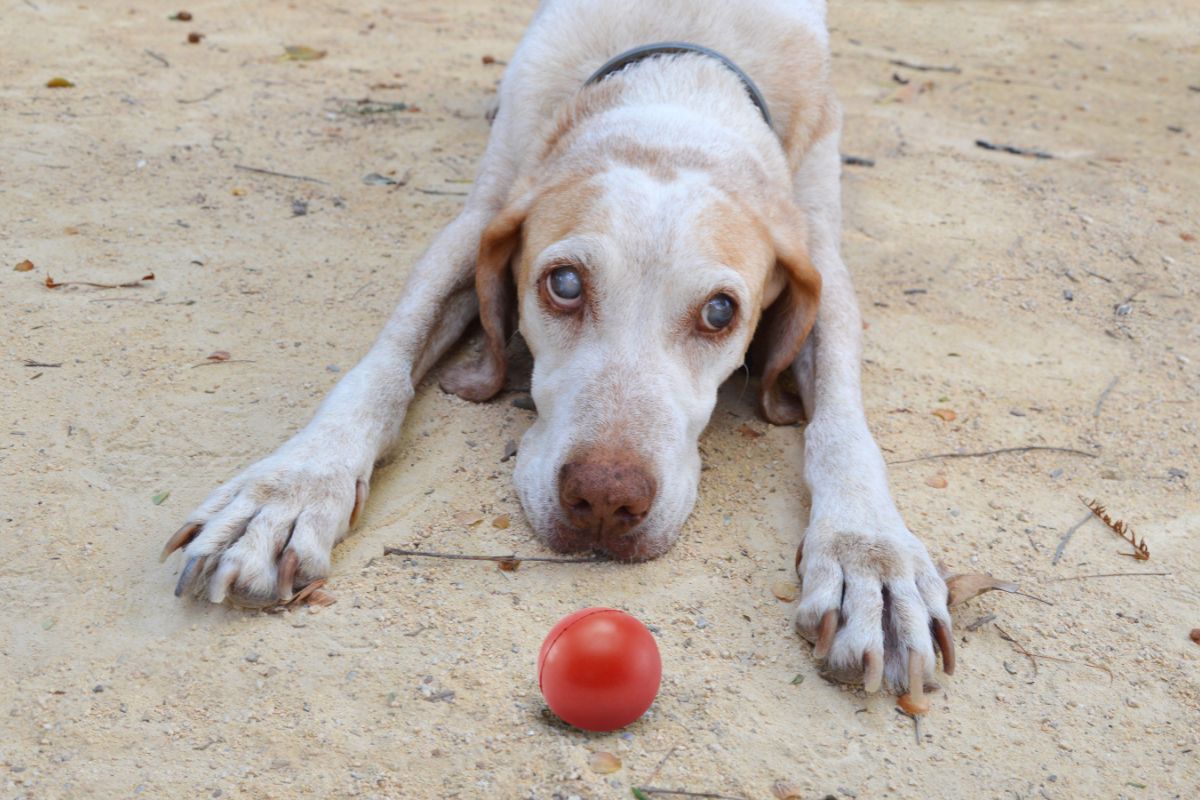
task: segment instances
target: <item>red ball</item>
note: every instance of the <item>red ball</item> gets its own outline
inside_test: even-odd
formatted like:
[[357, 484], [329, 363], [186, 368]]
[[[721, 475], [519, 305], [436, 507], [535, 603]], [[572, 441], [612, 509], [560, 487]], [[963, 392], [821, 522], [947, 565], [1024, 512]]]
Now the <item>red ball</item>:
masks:
[[538, 686], [551, 709], [566, 722], [584, 730], [603, 732], [615, 730], [634, 722], [649, 708], [657, 694], [661, 679], [661, 658], [655, 639], [642, 623], [625, 612], [604, 608], [588, 608], [569, 615], [555, 625], [544, 640], [538, 659]]

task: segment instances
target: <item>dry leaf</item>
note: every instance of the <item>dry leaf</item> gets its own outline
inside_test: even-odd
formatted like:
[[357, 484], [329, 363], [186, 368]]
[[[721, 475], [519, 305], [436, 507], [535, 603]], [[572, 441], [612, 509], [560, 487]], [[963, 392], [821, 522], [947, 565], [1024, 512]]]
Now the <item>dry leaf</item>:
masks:
[[201, 33], [197, 32], [190, 32], [187, 37], [187, 42], [191, 44], [198, 44], [201, 42], [205, 35]]
[[595, 773], [604, 775], [613, 773], [621, 769], [622, 764], [620, 758], [609, 752], [601, 751], [592, 753], [589, 757], [588, 762], [589, 768]]
[[799, 788], [790, 783], [782, 781], [777, 781], [773, 784], [772, 791], [773, 796], [778, 800], [802, 800], [802, 796]]
[[1188, 232], [1184, 232], [1180, 234], [1180, 239], [1186, 242], [1192, 242], [1196, 241], [1196, 236]]
[[31, 261], [27, 259], [19, 263], [14, 267], [14, 271], [22, 272], [26, 272], [30, 271], [34, 269], [34, 265]]
[[232, 188], [231, 195], [239, 197], [247, 195], [247, 190], [243, 188], [239, 187]]
[[49, 80], [46, 83], [47, 88], [71, 88], [76, 87], [74, 83], [62, 77], [55, 77]]
[[336, 598], [329, 593], [321, 589], [314, 589], [307, 598], [307, 604], [309, 605], [322, 607], [329, 606], [336, 603]]
[[464, 511], [455, 514], [454, 519], [455, 523], [461, 526], [470, 527], [478, 524], [483, 521], [484, 517], [480, 512]]
[[743, 424], [738, 430], [743, 437], [754, 439], [760, 438], [765, 435], [763, 432], [756, 430], [747, 424]]
[[1018, 592], [1018, 586], [1013, 583], [999, 580], [985, 574], [964, 574], [952, 576], [946, 579], [949, 595], [948, 605], [952, 607], [959, 605], [985, 592], [996, 590], [1012, 593]]
[[958, 417], [954, 410], [946, 408], [940, 408], [932, 411], [933, 415], [938, 417], [946, 422], [952, 422]]
[[190, 21], [193, 19], [193, 15], [189, 12], [185, 10], [181, 10], [175, 14], [168, 17], [169, 20], [176, 21]]
[[509, 515], [505, 514], [497, 517], [492, 521], [492, 526], [497, 529], [503, 530], [508, 528], [510, 523], [510, 519]]
[[211, 353], [207, 356], [207, 360], [215, 362], [221, 362], [229, 360], [231, 356], [228, 351], [220, 350]]
[[507, 558], [497, 561], [498, 566], [501, 571], [512, 572], [517, 570], [522, 562], [518, 559]]
[[944, 475], [934, 475], [925, 479], [925, 484], [933, 488], [940, 489], [948, 488], [948, 481]]
[[1196, 644], [1200, 645], [1200, 628], [1195, 628], [1190, 631], [1189, 638]]
[[933, 81], [925, 81], [923, 82], [912, 81], [900, 87], [880, 101], [882, 103], [909, 103], [919, 95], [932, 91], [935, 85]]
[[773, 595], [778, 599], [785, 602], [790, 602], [796, 599], [798, 592], [798, 587], [796, 583], [792, 581], [782, 580], [773, 584], [771, 590]]
[[277, 61], [312, 61], [321, 59], [326, 56], [327, 51], [319, 50], [305, 46], [286, 46], [284, 54], [278, 57]]

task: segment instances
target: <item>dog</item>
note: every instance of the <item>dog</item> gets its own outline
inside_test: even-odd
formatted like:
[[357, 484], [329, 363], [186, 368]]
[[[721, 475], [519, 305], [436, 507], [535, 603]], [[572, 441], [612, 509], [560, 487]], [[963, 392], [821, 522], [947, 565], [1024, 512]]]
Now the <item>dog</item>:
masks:
[[274, 453], [215, 490], [167, 543], [162, 558], [182, 547], [184, 562], [175, 592], [254, 608], [289, 599], [296, 587], [329, 574], [332, 548], [355, 526], [376, 462], [396, 441], [417, 385], [476, 319], [484, 336], [480, 358], [443, 373], [442, 388], [472, 402], [490, 399], [504, 387], [509, 340], [519, 331], [534, 359], [531, 392], [539, 416], [520, 443], [513, 479], [529, 524], [556, 551], [596, 550], [623, 561], [649, 560], [669, 550], [695, 503], [701, 465], [697, 443], [712, 414], [720, 384], [744, 363], [753, 342], [761, 372], [759, 408], [772, 424], [792, 424], [806, 417], [804, 478], [811, 492], [811, 515], [795, 560], [802, 587], [794, 624], [831, 674], [876, 692], [885, 683], [897, 692], [932, 678], [940, 649], [945, 673], [955, 667], [946, 587], [922, 542], [909, 531], [892, 500], [881, 453], [867, 426], [860, 388], [861, 319], [851, 280], [840, 254], [840, 108], [831, 86], [824, 0], [542, 0], [505, 73], [489, 141], [466, 205], [413, 266], [398, 306], [365, 358], [334, 387], [309, 424]]

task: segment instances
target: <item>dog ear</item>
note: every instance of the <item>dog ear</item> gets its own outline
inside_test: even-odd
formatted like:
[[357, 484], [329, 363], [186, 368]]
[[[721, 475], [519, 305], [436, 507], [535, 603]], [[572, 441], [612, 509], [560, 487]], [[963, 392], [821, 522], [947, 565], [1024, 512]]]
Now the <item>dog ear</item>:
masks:
[[822, 279], [808, 258], [805, 228], [800, 222], [791, 222], [775, 232], [776, 268], [783, 273], [784, 288], [778, 297], [764, 312], [759, 325], [759, 337], [763, 342], [761, 353], [763, 367], [759, 399], [761, 412], [767, 421], [777, 425], [790, 425], [804, 419], [804, 409], [799, 397], [786, 391], [779, 379], [798, 357], [816, 319]]
[[506, 347], [513, 328], [511, 320], [515, 315], [515, 288], [512, 275], [511, 263], [521, 243], [521, 230], [526, 214], [524, 207], [509, 207], [497, 215], [483, 232], [478, 253], [475, 284], [479, 303], [479, 315], [485, 337], [483, 352], [476, 363], [458, 365], [447, 370], [439, 381], [443, 390], [473, 402], [481, 402], [493, 398], [504, 386], [507, 370]]

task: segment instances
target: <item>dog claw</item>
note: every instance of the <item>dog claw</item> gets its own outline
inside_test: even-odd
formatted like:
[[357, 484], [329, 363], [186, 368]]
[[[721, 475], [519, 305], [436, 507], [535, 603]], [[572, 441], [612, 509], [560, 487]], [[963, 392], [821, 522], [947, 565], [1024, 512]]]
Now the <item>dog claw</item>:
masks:
[[817, 659], [825, 659], [828, 655], [839, 623], [839, 610], [830, 608], [822, 617], [818, 627], [817, 641], [813, 653]]
[[361, 480], [356, 482], [355, 495], [355, 503], [350, 516], [349, 527], [353, 528], [356, 524], [366, 499], [367, 489], [365, 482]]
[[288, 549], [283, 553], [278, 566], [277, 589], [277, 598], [279, 602], [286, 603], [292, 599], [294, 582], [299, 562], [298, 556], [294, 550]]
[[953, 639], [947, 625], [940, 620], [934, 619], [931, 623], [934, 635], [942, 654], [943, 671], [948, 675], [952, 675], [955, 668], [956, 659]]
[[883, 673], [883, 660], [879, 653], [872, 651], [866, 651], [863, 655], [863, 676], [864, 688], [867, 693], [874, 693], [881, 689]]
[[903, 710], [913, 715], [925, 714], [930, 710], [930, 703], [925, 694], [924, 681], [924, 666], [920, 655], [915, 651], [910, 651], [909, 656], [908, 673], [909, 683], [908, 692], [900, 697], [898, 703]]
[[186, 523], [172, 535], [165, 545], [160, 555], [160, 563], [164, 562], [174, 551], [182, 547], [186, 547], [202, 528], [202, 523]]
[[189, 588], [198, 569], [202, 569], [206, 556], [196, 556], [188, 559], [185, 564], [181, 572], [174, 591], [175, 597], [181, 597], [185, 591]]

